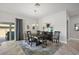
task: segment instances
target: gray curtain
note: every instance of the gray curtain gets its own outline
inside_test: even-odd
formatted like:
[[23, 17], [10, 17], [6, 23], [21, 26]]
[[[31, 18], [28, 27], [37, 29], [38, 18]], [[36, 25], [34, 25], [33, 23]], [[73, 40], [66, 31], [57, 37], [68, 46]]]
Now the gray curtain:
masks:
[[22, 19], [16, 19], [16, 40], [23, 40], [23, 23]]

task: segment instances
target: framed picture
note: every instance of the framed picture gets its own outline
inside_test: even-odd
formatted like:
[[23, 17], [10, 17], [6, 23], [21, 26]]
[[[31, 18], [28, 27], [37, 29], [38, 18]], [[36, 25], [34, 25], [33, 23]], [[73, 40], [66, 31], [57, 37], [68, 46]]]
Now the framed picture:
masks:
[[33, 26], [32, 28], [34, 31], [35, 27], [35, 26]]
[[50, 27], [50, 24], [47, 23], [46, 26], [47, 28]]
[[75, 31], [79, 31], [79, 23], [75, 23], [77, 24], [74, 24], [74, 27]]

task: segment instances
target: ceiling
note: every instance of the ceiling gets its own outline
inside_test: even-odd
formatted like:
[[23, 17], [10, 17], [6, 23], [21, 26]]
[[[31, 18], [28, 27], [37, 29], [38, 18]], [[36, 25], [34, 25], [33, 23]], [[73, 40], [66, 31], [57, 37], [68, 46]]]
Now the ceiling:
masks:
[[[37, 7], [36, 8], [35, 3], [0, 3], [0, 11], [3, 11], [14, 14], [26, 16], [31, 18], [35, 18], [38, 19], [46, 16], [52, 14], [54, 14], [61, 11], [66, 10], [64, 9], [68, 10], [68, 11], [71, 17], [72, 16], [79, 15], [79, 4], [77, 3], [40, 3], [40, 6]], [[34, 10], [38, 10], [37, 11], [35, 14]]]

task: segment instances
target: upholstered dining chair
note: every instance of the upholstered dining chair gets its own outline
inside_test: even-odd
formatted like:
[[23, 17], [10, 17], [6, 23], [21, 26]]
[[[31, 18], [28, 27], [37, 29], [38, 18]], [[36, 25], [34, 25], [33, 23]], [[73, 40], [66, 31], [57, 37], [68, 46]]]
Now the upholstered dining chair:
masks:
[[53, 42], [59, 43], [60, 33], [60, 31], [55, 31], [53, 35]]
[[32, 36], [31, 31], [27, 31], [27, 37], [30, 45], [32, 46]]

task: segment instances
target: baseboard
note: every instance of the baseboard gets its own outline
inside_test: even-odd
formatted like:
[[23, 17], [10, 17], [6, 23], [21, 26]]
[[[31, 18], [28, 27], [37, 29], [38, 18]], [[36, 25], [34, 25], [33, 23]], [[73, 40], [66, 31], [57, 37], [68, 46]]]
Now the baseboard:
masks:
[[65, 41], [59, 41], [62, 43], [67, 44], [67, 42]]
[[[67, 40], [79, 40], [78, 38], [72, 38], [72, 37]], [[59, 42], [67, 44], [67, 41], [61, 41]]]
[[79, 40], [78, 38], [72, 38], [71, 36], [70, 40]]

